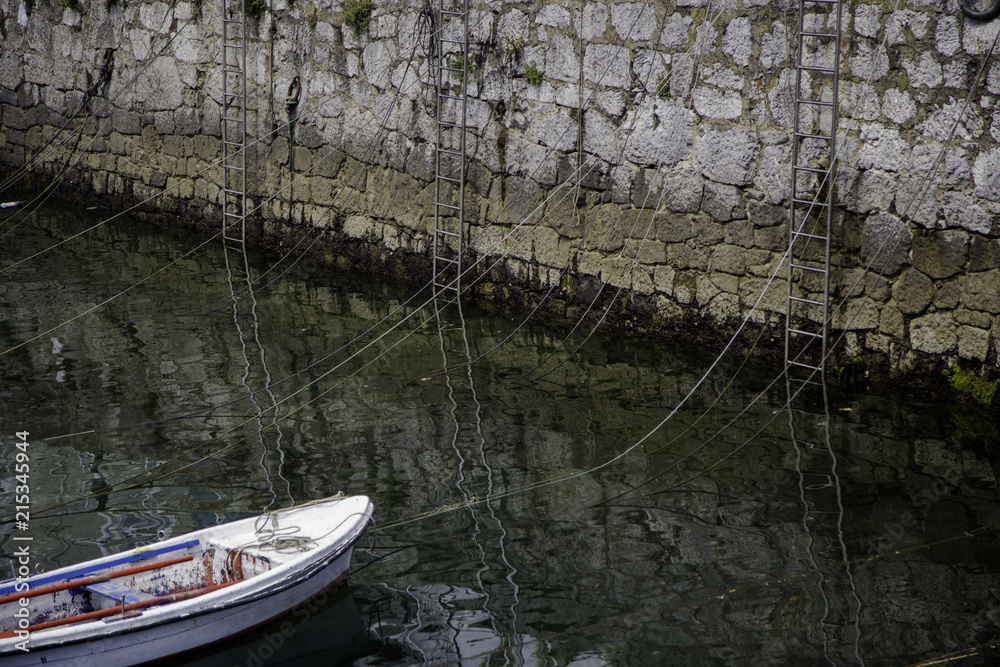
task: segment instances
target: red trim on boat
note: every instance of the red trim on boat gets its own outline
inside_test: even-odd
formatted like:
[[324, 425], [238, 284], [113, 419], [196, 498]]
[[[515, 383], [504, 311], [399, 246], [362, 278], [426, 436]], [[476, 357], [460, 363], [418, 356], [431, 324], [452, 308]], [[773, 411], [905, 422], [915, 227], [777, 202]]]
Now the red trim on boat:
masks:
[[[53, 627], [93, 620], [155, 606], [177, 602], [200, 596], [239, 583], [234, 581], [182, 592], [138, 602], [85, 613], [32, 625], [19, 631], [33, 632]], [[0, 633], [0, 639], [14, 636], [14, 629]]]
[[[193, 560], [193, 555], [151, 563], [145, 565], [133, 567], [105, 574], [88, 577], [34, 589], [21, 593], [0, 597], [0, 605], [23, 598], [28, 598], [56, 592], [72, 588], [76, 588], [107, 581], [116, 578], [128, 576], [151, 570], [158, 569], [172, 565]], [[7, 635], [0, 635], [2, 637]]]

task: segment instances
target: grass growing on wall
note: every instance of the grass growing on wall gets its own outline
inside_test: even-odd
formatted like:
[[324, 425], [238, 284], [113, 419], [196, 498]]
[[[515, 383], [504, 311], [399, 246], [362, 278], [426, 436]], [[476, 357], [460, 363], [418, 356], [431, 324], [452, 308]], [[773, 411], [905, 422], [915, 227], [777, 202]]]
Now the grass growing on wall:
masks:
[[[450, 68], [458, 70], [467, 69], [470, 74], [478, 62], [478, 55], [475, 53], [471, 53], [468, 58], [468, 63], [466, 63], [466, 55], [461, 51], [448, 57], [447, 63]], [[454, 72], [455, 76], [462, 82], [463, 76], [462, 72]]]
[[525, 67], [525, 77], [528, 83], [532, 85], [537, 85], [541, 83], [543, 79], [543, 74], [533, 62]]
[[267, 5], [266, 0], [246, 0], [245, 5], [245, 9], [247, 16], [256, 19], [258, 19], [263, 16], [267, 9]]
[[374, 8], [373, 0], [346, 0], [343, 6], [343, 13], [344, 23], [352, 29], [356, 38], [360, 37], [361, 33], [367, 31], [371, 20], [371, 14]]
[[662, 73], [657, 75], [657, 79], [655, 89], [656, 94], [660, 99], [665, 100], [669, 98], [669, 84]]

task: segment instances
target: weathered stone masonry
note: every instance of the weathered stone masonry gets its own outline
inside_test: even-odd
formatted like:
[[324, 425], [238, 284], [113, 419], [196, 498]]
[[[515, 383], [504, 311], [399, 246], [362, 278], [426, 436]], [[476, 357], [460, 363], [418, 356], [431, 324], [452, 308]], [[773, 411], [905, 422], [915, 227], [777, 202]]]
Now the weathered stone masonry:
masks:
[[[516, 0], [475, 3], [470, 29], [469, 202], [475, 256], [494, 267], [477, 289], [482, 295], [510, 283], [541, 291], [559, 280], [557, 309], [588, 302], [601, 282], [624, 289], [623, 307], [664, 328], [699, 321], [733, 327], [755, 304], [786, 248], [794, 37], [798, 4], [787, 0], [669, 0], [652, 4], [583, 0], [560, 4]], [[1000, 110], [1000, 60], [976, 79], [1000, 25], [965, 20], [953, 0], [904, 0], [895, 13], [891, 2], [852, 2], [845, 13], [833, 288], [835, 303], [845, 302], [833, 324], [850, 329], [841, 359], [860, 356], [899, 375], [927, 373], [956, 362], [992, 377], [1000, 345]], [[423, 2], [377, 2], [369, 31], [357, 38], [342, 22], [341, 1], [272, 0], [267, 14], [250, 24], [251, 133], [262, 139], [250, 152], [252, 192], [265, 235], [294, 240], [310, 225], [325, 229], [329, 249], [370, 251], [370, 259], [426, 275], [433, 200], [434, 93]], [[211, 226], [218, 225], [221, 83], [219, 2], [0, 0], [0, 155], [9, 172], [37, 153], [82, 101], [104, 49], [115, 48], [113, 75], [89, 108], [112, 102], [75, 140], [51, 147], [33, 171], [46, 177], [68, 163], [78, 189]], [[781, 330], [785, 274], [782, 269], [753, 319]], [[290, 144], [284, 106], [285, 90], [297, 74], [304, 87]], [[544, 75], [537, 86], [525, 78], [530, 65]]]

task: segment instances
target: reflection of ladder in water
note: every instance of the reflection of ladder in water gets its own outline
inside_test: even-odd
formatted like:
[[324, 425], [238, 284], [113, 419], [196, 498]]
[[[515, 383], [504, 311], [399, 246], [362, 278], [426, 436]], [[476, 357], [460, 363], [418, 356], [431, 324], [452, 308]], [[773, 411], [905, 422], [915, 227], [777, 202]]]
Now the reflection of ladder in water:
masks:
[[259, 445], [259, 462], [264, 472], [273, 503], [277, 501], [277, 493], [272, 475], [271, 450], [265, 434], [274, 423], [275, 437], [274, 455], [278, 459], [273, 465], [276, 477], [282, 481], [288, 499], [294, 501], [289, 482], [283, 475], [284, 455], [282, 448], [282, 429], [277, 421], [279, 409], [277, 400], [270, 388], [272, 381], [268, 368], [265, 349], [260, 340], [260, 336], [256, 297], [252, 289], [253, 280], [246, 253], [227, 246], [225, 253], [228, 279], [231, 293], [233, 321], [238, 335], [243, 369], [241, 380], [245, 393], [249, 397], [256, 423], [256, 432], [253, 438]]
[[[471, 618], [477, 627], [490, 626], [494, 637], [510, 637], [516, 629], [520, 590], [515, 578], [517, 571], [507, 558], [506, 551], [507, 531], [492, 505], [488, 501], [481, 512], [472, 502], [477, 497], [491, 497], [495, 492], [494, 471], [488, 460], [485, 447], [486, 440], [482, 431], [481, 405], [476, 392], [472, 371], [472, 356], [461, 301], [453, 303], [437, 297], [434, 301], [434, 311], [439, 337], [446, 386], [451, 407], [450, 412], [454, 425], [451, 445], [458, 462], [456, 486], [468, 508], [469, 517], [472, 522], [472, 538], [478, 548], [480, 564], [476, 572], [477, 593], [482, 599], [482, 609], [478, 611], [470, 609], [463, 610], [461, 625], [468, 625]], [[495, 527], [502, 569], [508, 570], [504, 579], [510, 586], [511, 605], [507, 611], [513, 626], [502, 632], [497, 629], [497, 611], [490, 608], [496, 599], [485, 576], [491, 569], [483, 543], [492, 523]], [[482, 488], [475, 480], [483, 470], [486, 474], [486, 489]], [[514, 654], [516, 664], [523, 664], [515, 648], [503, 647], [505, 653], [510, 649]], [[455, 313], [458, 321], [449, 321], [445, 316], [446, 311]], [[465, 657], [459, 648], [459, 660]], [[495, 574], [489, 580], [496, 581]]]
[[798, 397], [790, 381], [786, 384], [789, 398], [788, 413], [790, 438], [796, 455], [795, 466], [798, 478], [800, 503], [802, 507], [802, 530], [807, 539], [803, 546], [807, 562], [803, 563], [814, 576], [809, 586], [803, 590], [803, 599], [817, 601], [806, 608], [816, 611], [804, 620], [811, 626], [814, 615], [822, 641], [823, 654], [827, 664], [865, 664], [861, 652], [861, 603], [852, 571], [844, 534], [845, 509], [838, 469], [838, 459], [831, 439], [832, 421], [825, 380], [819, 380], [822, 387], [822, 409], [816, 406], [809, 408], [804, 396]]
[[[435, 169], [435, 200], [432, 250], [435, 294], [442, 290], [451, 291], [457, 297], [460, 291], [460, 279], [462, 271], [462, 251], [465, 240], [464, 227], [467, 103], [467, 82], [469, 73], [468, 22], [468, 0], [452, 0], [461, 4], [460, 9], [451, 9], [452, 3], [447, 0], [439, 0], [439, 36], [437, 40], [436, 103], [437, 123]], [[453, 28], [449, 31], [446, 21], [453, 26], [461, 23], [461, 40], [446, 37], [458, 31]], [[456, 95], [450, 87], [446, 89], [447, 81], [458, 77], [460, 92]], [[456, 54], [453, 49], [457, 45], [460, 50]]]
[[222, 229], [224, 243], [228, 246], [242, 249], [245, 238], [245, 224], [247, 211], [246, 188], [246, 41], [245, 0], [222, 0], [223, 25], [222, 66], [223, 92], [221, 113], [223, 185], [222, 190]]
[[827, 349], [830, 279], [830, 242], [832, 223], [840, 58], [842, 0], [799, 0], [799, 12], [795, 92], [793, 96], [794, 126], [792, 141], [792, 158], [786, 310], [785, 367], [791, 379], [798, 381], [819, 381], [824, 371]]

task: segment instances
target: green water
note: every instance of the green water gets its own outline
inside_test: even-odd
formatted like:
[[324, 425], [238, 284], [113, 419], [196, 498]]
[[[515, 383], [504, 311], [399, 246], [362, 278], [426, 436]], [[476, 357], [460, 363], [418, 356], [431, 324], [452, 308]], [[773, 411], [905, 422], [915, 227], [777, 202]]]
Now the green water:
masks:
[[[370, 495], [376, 505], [376, 523], [359, 548], [349, 590], [293, 621], [291, 637], [275, 649], [276, 625], [196, 659], [203, 664], [440, 664], [497, 665], [907, 664], [961, 655], [965, 664], [990, 663], [990, 643], [1000, 640], [996, 423], [985, 413], [881, 394], [831, 395], [828, 414], [817, 394], [798, 402], [792, 439], [784, 385], [769, 386], [773, 369], [741, 365], [740, 357], [726, 358], [686, 401], [717, 353], [600, 330], [596, 335], [482, 310], [474, 303], [435, 309], [415, 286], [383, 285], [352, 273], [334, 273], [307, 259], [289, 269], [282, 262], [264, 278], [275, 282], [252, 298], [234, 302], [242, 259], [212, 243], [178, 260], [204, 240], [119, 218], [0, 274], [0, 392], [4, 516], [14, 511], [16, 431], [30, 432], [33, 558], [47, 569], [336, 492]], [[0, 239], [4, 268], [102, 220], [97, 214], [50, 207]], [[254, 277], [276, 264], [277, 257], [250, 257]], [[0, 526], [4, 554], [13, 552], [14, 523]]]

